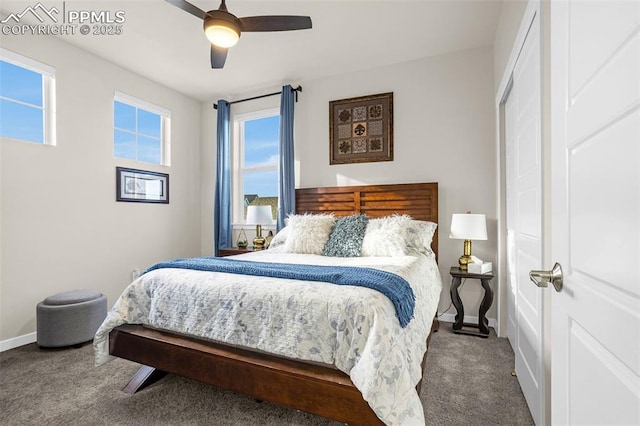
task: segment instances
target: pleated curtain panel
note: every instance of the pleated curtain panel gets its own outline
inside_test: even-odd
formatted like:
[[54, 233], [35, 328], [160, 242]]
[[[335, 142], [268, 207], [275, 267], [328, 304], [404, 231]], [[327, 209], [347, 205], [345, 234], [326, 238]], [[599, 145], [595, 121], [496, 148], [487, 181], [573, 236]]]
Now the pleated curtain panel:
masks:
[[231, 182], [230, 121], [230, 103], [224, 99], [217, 102], [217, 156], [216, 183], [214, 199], [214, 225], [215, 231], [214, 250], [215, 256], [218, 256], [220, 248], [232, 247], [231, 200]]
[[278, 206], [277, 229], [279, 232], [285, 225], [285, 218], [290, 214], [295, 213], [295, 169], [294, 146], [294, 109], [295, 101], [294, 91], [290, 85], [284, 85], [281, 93], [280, 114], [279, 153], [279, 183]]

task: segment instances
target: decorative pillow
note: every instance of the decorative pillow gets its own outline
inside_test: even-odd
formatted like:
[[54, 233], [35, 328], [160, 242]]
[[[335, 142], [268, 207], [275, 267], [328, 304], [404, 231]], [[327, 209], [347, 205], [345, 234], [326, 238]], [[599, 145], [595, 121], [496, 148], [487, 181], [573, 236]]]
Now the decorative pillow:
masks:
[[426, 221], [421, 221], [413, 219], [405, 229], [405, 237], [407, 248], [411, 251], [415, 251], [421, 253], [432, 253], [431, 245], [433, 237], [437, 228], [437, 223]]
[[285, 244], [289, 231], [289, 230], [288, 226], [286, 226], [278, 232], [277, 233], [272, 240], [269, 246], [269, 249], [279, 247]]
[[324, 214], [315, 215], [305, 214], [303, 215], [290, 215], [287, 227], [289, 229], [284, 246], [284, 251], [294, 253], [322, 254], [323, 249], [328, 239], [335, 222], [335, 216]]
[[364, 236], [369, 218], [364, 215], [359, 214], [341, 218], [336, 221], [328, 240], [323, 250], [323, 255], [335, 257], [359, 257], [361, 253]]
[[407, 253], [407, 245], [405, 237], [405, 229], [410, 225], [412, 218], [407, 215], [394, 215], [394, 216], [372, 219], [369, 220], [362, 244], [362, 256], [381, 256], [392, 257], [405, 256]]

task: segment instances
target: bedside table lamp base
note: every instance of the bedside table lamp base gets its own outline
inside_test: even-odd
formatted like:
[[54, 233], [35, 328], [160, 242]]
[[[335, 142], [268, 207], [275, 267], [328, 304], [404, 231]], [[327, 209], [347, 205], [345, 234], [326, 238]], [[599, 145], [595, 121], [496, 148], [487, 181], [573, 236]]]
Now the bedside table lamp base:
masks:
[[464, 243], [464, 249], [463, 254], [459, 259], [460, 270], [466, 271], [468, 270], [468, 266], [466, 266], [470, 263], [474, 263], [471, 257], [471, 249], [472, 245], [471, 240], [465, 240]]
[[257, 225], [256, 228], [256, 238], [254, 238], [253, 243], [254, 250], [260, 250], [264, 249], [265, 245], [265, 239], [262, 235], [262, 229], [261, 225]]

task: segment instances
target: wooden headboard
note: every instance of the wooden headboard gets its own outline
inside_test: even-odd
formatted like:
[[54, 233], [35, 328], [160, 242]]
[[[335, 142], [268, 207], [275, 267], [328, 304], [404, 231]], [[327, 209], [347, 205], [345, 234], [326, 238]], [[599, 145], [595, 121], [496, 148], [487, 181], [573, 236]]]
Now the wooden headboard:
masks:
[[[407, 214], [418, 220], [424, 220], [438, 223], [438, 183], [414, 183], [412, 184], [399, 184], [308, 188], [296, 189], [296, 213], [301, 214], [307, 213], [311, 214], [332, 213], [339, 217], [360, 213], [365, 214], [370, 217], [380, 217], [395, 214]], [[432, 242], [432, 247], [437, 259], [438, 237], [437, 229]]]

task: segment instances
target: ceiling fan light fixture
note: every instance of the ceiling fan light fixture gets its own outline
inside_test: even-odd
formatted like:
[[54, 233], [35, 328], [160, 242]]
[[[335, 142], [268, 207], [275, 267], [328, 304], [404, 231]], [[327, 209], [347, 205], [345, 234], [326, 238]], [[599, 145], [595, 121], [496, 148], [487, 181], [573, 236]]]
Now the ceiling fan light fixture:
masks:
[[228, 53], [228, 49], [238, 42], [242, 32], [267, 32], [301, 30], [313, 28], [310, 16], [276, 15], [254, 16], [239, 18], [229, 13], [224, 0], [222, 0], [217, 10], [204, 11], [185, 0], [164, 0], [167, 2], [202, 20], [205, 34], [210, 43], [210, 57], [212, 69], [223, 69]]
[[234, 46], [238, 42], [240, 35], [240, 23], [238, 19], [228, 13], [222, 12], [229, 16], [220, 17], [214, 15], [221, 15], [219, 11], [213, 15], [215, 16], [208, 16], [204, 20], [204, 29], [206, 36], [212, 44], [220, 47], [227, 48]]
[[207, 37], [211, 43], [217, 46], [227, 48], [234, 46], [238, 42], [239, 38], [239, 34], [231, 28], [224, 25], [211, 25], [204, 31]]

